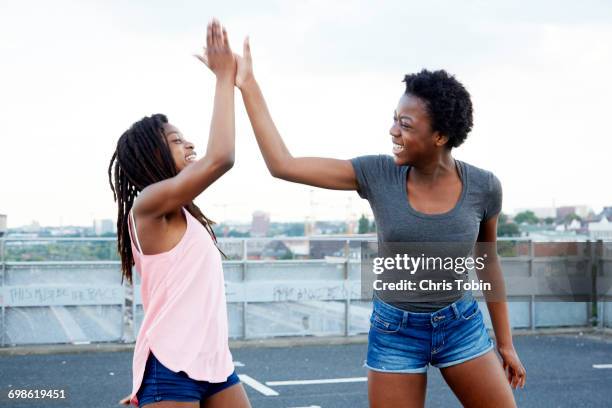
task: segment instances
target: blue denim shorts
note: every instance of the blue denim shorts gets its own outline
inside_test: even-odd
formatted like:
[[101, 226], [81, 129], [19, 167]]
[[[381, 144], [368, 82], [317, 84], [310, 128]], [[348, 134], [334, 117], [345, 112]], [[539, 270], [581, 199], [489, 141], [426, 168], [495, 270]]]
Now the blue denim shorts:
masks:
[[213, 383], [205, 381], [200, 381], [189, 378], [185, 372], [181, 371], [177, 373], [167, 368], [150, 352], [148, 356], [142, 383], [137, 394], [140, 407], [148, 404], [165, 400], [172, 401], [188, 402], [193, 401], [202, 401], [219, 392], [235, 384], [240, 382], [235, 370], [223, 383]]
[[386, 303], [374, 296], [373, 311], [370, 320], [371, 325], [369, 331], [367, 357], [364, 366], [375, 371], [397, 373], [426, 373], [428, 365], [443, 368], [458, 364], [482, 355], [493, 349], [493, 343], [484, 325], [482, 313], [477, 302], [471, 294], [465, 294], [460, 300], [432, 313], [414, 313], [402, 310]]

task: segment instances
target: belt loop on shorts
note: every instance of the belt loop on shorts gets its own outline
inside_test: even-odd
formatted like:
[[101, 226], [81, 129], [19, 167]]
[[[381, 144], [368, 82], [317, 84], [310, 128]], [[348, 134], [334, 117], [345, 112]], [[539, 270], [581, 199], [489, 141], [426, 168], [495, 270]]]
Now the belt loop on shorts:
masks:
[[401, 325], [401, 327], [408, 327], [409, 316], [409, 312], [405, 311], [404, 310]]
[[452, 311], [453, 309], [454, 318], [458, 320], [460, 318], [460, 314], [458, 309], [456, 303], [452, 303], [451, 305]]

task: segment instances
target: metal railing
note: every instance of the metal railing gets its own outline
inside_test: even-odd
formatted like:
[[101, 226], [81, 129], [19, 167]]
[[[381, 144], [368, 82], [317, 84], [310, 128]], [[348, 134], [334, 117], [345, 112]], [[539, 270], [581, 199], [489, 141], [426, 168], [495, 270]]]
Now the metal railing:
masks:
[[[286, 336], [351, 335], [368, 332], [371, 301], [361, 298], [360, 278], [361, 274], [360, 247], [365, 238], [321, 238], [311, 239], [303, 238], [249, 238], [221, 239], [220, 244], [231, 258], [223, 262], [231, 337], [240, 339]], [[7, 244], [32, 245], [47, 245], [51, 242], [110, 242], [109, 258], [116, 254], [115, 238], [44, 238], [22, 239], [2, 237], [0, 241], [0, 260], [1, 346], [42, 343], [131, 342], [137, 335], [143, 316], [138, 274], [133, 272], [135, 286], [121, 285], [120, 261], [10, 261], [6, 259]], [[588, 253], [568, 256], [535, 256], [534, 242], [524, 239], [501, 240], [519, 242], [524, 248], [511, 256], [501, 256], [502, 268], [506, 279], [512, 327], [526, 328], [584, 326], [612, 327], [612, 290], [607, 283], [612, 279], [612, 249], [600, 241], [591, 244]], [[577, 276], [592, 280], [592, 290], [580, 295], [591, 295], [592, 300], [579, 302], [548, 302], [546, 290], [532, 290], [542, 283], [541, 276], [556, 269], [570, 270]], [[303, 243], [310, 249], [304, 257], [313, 257], [313, 246], [319, 245], [323, 249], [312, 259], [253, 259], [253, 254], [276, 256], [281, 253], [274, 243], [281, 243], [288, 248]], [[486, 324], [491, 325], [484, 307]]]

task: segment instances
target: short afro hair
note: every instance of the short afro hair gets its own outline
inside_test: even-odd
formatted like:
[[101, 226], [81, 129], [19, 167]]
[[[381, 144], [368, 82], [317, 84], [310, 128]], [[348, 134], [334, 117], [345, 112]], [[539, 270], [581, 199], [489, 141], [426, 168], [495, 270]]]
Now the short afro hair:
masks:
[[447, 148], [459, 147], [465, 140], [473, 125], [473, 110], [470, 95], [463, 85], [453, 76], [442, 70], [430, 71], [423, 69], [418, 73], [405, 75], [403, 82], [407, 83], [405, 93], [416, 96], [425, 102], [431, 121], [432, 129], [448, 137]]

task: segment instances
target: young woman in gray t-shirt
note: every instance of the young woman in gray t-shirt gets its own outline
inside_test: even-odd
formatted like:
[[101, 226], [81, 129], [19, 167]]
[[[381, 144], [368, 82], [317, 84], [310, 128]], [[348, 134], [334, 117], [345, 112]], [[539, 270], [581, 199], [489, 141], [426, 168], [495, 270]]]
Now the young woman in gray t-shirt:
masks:
[[[309, 157], [292, 157], [275, 126], [253, 73], [248, 38], [244, 45], [244, 56], [236, 56], [238, 64], [236, 82], [240, 90], [260, 149], [270, 173], [276, 178], [323, 188], [339, 190], [355, 190], [371, 204], [377, 225], [379, 242], [443, 241], [448, 242], [470, 241], [496, 244], [497, 215], [501, 209], [501, 186], [498, 179], [490, 172], [454, 159], [451, 152], [465, 140], [472, 126], [472, 106], [469, 94], [457, 80], [443, 71], [424, 71], [405, 76], [406, 90], [396, 107], [391, 128], [392, 156], [364, 156], [349, 160]], [[457, 290], [447, 302], [437, 299], [425, 302], [385, 302], [375, 295], [368, 346], [368, 390], [370, 405], [377, 407], [421, 407], [425, 401], [427, 365], [435, 365], [464, 406], [513, 407], [515, 403], [511, 389], [524, 386], [526, 374], [513, 345], [498, 255], [494, 251], [488, 259], [490, 280], [497, 283], [497, 301], [487, 301], [496, 340], [496, 347], [502, 361], [496, 357], [475, 298]]]

